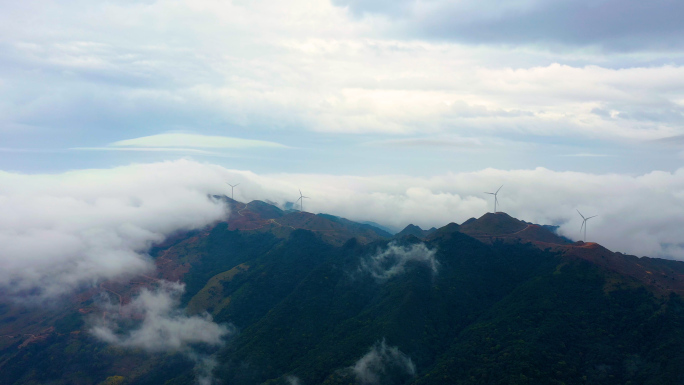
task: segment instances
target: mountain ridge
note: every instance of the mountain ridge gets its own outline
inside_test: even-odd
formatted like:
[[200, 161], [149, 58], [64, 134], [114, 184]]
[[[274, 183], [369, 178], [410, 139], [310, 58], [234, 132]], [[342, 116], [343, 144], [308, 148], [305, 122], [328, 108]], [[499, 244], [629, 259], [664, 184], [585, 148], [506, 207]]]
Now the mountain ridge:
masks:
[[[376, 373], [384, 384], [491, 383], [495, 384], [555, 382], [576, 383], [645, 383], [646, 379], [667, 384], [678, 381], [670, 362], [684, 362], [684, 355], [670, 347], [684, 342], [684, 334], [676, 326], [684, 323], [684, 262], [617, 254], [595, 243], [570, 243], [547, 228], [515, 219], [504, 213], [487, 214], [459, 225], [452, 222], [429, 233], [415, 225], [399, 237], [332, 215], [283, 210], [263, 201], [243, 203], [224, 198], [231, 212], [227, 220], [201, 230], [175, 236], [153, 250], [156, 272], [126, 281], [105, 281], [72, 297], [70, 306], [47, 313], [23, 311], [12, 304], [0, 304], [0, 335], [25, 333], [0, 345], [0, 368], [8, 383], [23, 385], [63, 377], [62, 383], [102, 384], [110, 377], [122, 378], [122, 384], [184, 384], [194, 381], [193, 367], [174, 354], [126, 353], [93, 339], [87, 332], [88, 319], [112, 318], [94, 299], [107, 297], [113, 306], [130, 303], [142, 288], [155, 288], [160, 280], [183, 281], [186, 289], [181, 302], [190, 314], [211, 314], [216, 323], [232, 323], [239, 332], [216, 355], [216, 376], [229, 384], [284, 384], [296, 376], [302, 383], [349, 384], [358, 382], [352, 369], [365, 355], [382, 348], [410, 358], [416, 369], [413, 375], [389, 370]], [[633, 370], [620, 370], [628, 360]]]

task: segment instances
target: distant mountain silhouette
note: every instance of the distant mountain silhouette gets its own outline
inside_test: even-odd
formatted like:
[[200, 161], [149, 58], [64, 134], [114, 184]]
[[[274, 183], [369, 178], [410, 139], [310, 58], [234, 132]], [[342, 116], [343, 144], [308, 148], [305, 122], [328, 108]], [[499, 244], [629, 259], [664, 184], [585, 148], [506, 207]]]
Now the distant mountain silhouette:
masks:
[[414, 236], [419, 239], [424, 239], [428, 236], [438, 230], [434, 227], [428, 230], [423, 230], [418, 226], [410, 224], [403, 229], [403, 230], [396, 234], [395, 233], [395, 238], [401, 238], [410, 235]]

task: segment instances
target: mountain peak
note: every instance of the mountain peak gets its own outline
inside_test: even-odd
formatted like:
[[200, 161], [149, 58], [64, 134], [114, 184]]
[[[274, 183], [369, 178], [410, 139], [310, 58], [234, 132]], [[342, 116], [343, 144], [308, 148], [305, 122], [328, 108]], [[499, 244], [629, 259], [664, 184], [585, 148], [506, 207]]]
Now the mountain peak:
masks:
[[428, 236], [435, 232], [438, 229], [434, 228], [434, 227], [428, 230], [424, 230], [417, 225], [409, 224], [400, 232], [395, 235], [395, 238], [401, 238], [409, 236], [414, 236], [420, 239], [424, 239]]
[[479, 235], [483, 234], [490, 235], [499, 235], [512, 234], [523, 230], [529, 225], [519, 220], [514, 218], [503, 212], [498, 212], [496, 213], [487, 213], [476, 220], [465, 222], [460, 228], [461, 232], [471, 235]]
[[405, 228], [395, 235], [395, 237], [402, 237], [410, 235], [417, 236], [415, 237], [421, 238], [424, 236], [423, 232], [425, 231], [420, 228], [420, 227], [413, 224], [408, 224]]

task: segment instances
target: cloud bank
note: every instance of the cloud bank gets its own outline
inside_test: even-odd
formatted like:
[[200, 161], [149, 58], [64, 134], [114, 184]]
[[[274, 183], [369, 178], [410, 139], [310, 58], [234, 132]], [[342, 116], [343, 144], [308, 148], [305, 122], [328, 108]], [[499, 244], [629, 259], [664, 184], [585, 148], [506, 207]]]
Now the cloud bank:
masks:
[[377, 253], [369, 257], [362, 259], [358, 271], [368, 273], [379, 281], [385, 281], [395, 276], [403, 274], [406, 270], [407, 264], [415, 262], [427, 265], [432, 270], [433, 274], [437, 274], [438, 270], [439, 264], [435, 257], [436, 249], [429, 250], [423, 243], [413, 244], [409, 246], [399, 246], [395, 242], [391, 242], [385, 250], [378, 250]]
[[680, 230], [684, 225], [684, 168], [673, 172], [654, 171], [641, 175], [558, 172], [543, 168], [508, 170], [486, 169], [474, 172], [449, 173], [427, 177], [415, 177], [396, 175], [380, 175], [369, 177], [316, 174], [258, 174], [236, 170], [230, 171], [232, 183], [242, 182], [235, 192], [236, 199], [244, 201], [255, 199], [268, 199], [282, 204], [298, 199], [298, 187], [310, 198], [305, 208], [312, 213], [328, 213], [359, 221], [370, 221], [400, 229], [411, 223], [427, 228], [446, 225], [451, 222], [461, 223], [472, 217], [479, 217], [493, 209], [493, 199], [484, 193], [505, 185], [499, 194], [499, 209], [517, 218], [533, 223], [559, 225], [561, 234], [575, 240], [580, 240], [581, 219], [576, 210], [588, 216], [599, 215], [588, 224], [587, 241], [595, 241], [613, 250], [643, 256], [684, 259], [684, 243]]
[[28, 175], [0, 172], [0, 266], [0, 289], [6, 293], [29, 295], [43, 299], [66, 294], [84, 285], [95, 285], [98, 281], [129, 276], [147, 271], [153, 267], [146, 253], [153, 244], [162, 242], [167, 236], [180, 231], [200, 228], [224, 218], [228, 212], [222, 204], [209, 198], [208, 194], [222, 191], [211, 187], [220, 182], [220, 168], [182, 161], [127, 166], [104, 170], [83, 170], [54, 175]]
[[[306, 210], [316, 213], [327, 213], [358, 221], [371, 221], [400, 229], [411, 223], [427, 228], [461, 222], [493, 210], [491, 197], [483, 193], [504, 185], [499, 195], [499, 209], [519, 219], [541, 224], [560, 225], [560, 234], [579, 241], [581, 221], [577, 209], [587, 216], [599, 215], [588, 223], [587, 240], [597, 242], [613, 250], [643, 256], [684, 259], [684, 241], [680, 232], [684, 225], [684, 168], [673, 172], [656, 171], [640, 175], [557, 172], [541, 168], [526, 170], [505, 170], [487, 169], [475, 172], [444, 174], [421, 178], [397, 175], [366, 177], [313, 174], [259, 174], [186, 160], [178, 160], [98, 170], [84, 170], [52, 175], [30, 175], [0, 172], [0, 265], [0, 287], [4, 292], [32, 294], [41, 298], [55, 297], [86, 285], [95, 285], [98, 281], [137, 274], [153, 268], [145, 253], [151, 245], [180, 230], [197, 229], [226, 217], [225, 207], [207, 196], [231, 194], [227, 182], [240, 184], [235, 190], [235, 199], [245, 202], [257, 199], [273, 201], [283, 206], [299, 197], [298, 188], [308, 197]], [[379, 277], [386, 270], [376, 270]]]

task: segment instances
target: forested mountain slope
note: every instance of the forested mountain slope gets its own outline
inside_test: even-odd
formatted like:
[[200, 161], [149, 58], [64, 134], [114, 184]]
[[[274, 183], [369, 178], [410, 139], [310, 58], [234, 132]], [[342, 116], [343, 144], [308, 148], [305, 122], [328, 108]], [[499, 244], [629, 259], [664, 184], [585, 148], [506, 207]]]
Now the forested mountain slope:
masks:
[[393, 240], [384, 231], [333, 216], [283, 211], [264, 202], [228, 202], [234, 207], [230, 219], [203, 231], [178, 236], [152, 251], [157, 267], [156, 275], [139, 277], [127, 282], [104, 282], [70, 299], [67, 306], [39, 310], [6, 301], [0, 308], [0, 329], [5, 336], [0, 347], [0, 384], [187, 384], [196, 382], [196, 365], [179, 351], [151, 353], [109, 345], [92, 336], [92, 321], [115, 316], [102, 311], [103, 297], [115, 307], [131, 302], [143, 288], [159, 286], [163, 280], [180, 280], [186, 284], [181, 303], [187, 315], [211, 315], [216, 323], [232, 326], [224, 346], [196, 348], [213, 359], [213, 377], [224, 384], [601, 384], [681, 384], [684, 360], [684, 303], [681, 298], [684, 263], [612, 253], [596, 244], [570, 243], [543, 227], [517, 220], [503, 213], [489, 214], [461, 225], [453, 223], [417, 237], [413, 228]]

